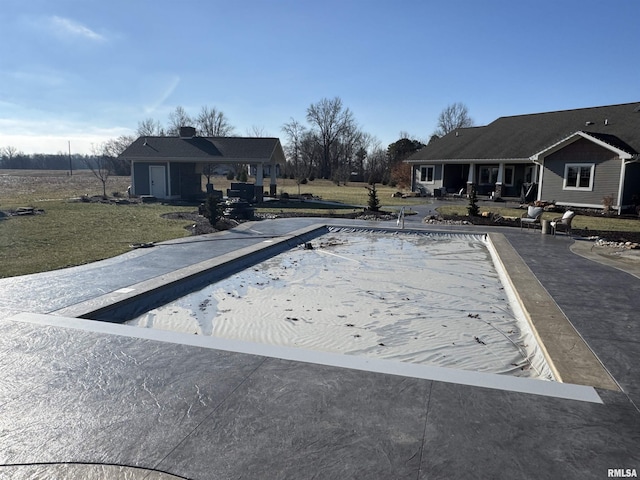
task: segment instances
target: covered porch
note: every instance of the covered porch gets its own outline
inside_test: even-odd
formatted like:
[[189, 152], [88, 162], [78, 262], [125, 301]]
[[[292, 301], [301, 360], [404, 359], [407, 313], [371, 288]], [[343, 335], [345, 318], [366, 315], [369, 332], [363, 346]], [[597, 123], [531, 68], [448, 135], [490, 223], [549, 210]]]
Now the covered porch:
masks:
[[537, 184], [540, 172], [539, 165], [528, 159], [511, 159], [509, 160], [468, 160], [424, 163], [426, 164], [412, 164], [412, 190], [421, 192], [428, 195], [439, 196], [453, 193], [467, 195], [475, 188], [477, 194], [495, 199], [506, 198], [518, 198], [530, 191], [530, 186]]

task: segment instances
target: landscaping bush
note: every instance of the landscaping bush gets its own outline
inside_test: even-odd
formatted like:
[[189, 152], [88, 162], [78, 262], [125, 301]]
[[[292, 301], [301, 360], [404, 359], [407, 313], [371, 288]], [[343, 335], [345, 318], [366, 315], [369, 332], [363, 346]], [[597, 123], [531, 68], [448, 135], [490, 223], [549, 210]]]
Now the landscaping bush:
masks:
[[470, 216], [479, 216], [478, 198], [477, 195], [475, 187], [473, 187], [469, 196], [469, 204], [467, 208], [468, 214]]
[[236, 178], [238, 182], [242, 182], [244, 183], [248, 181], [248, 175], [246, 170], [244, 169], [243, 169], [237, 174]]
[[369, 210], [376, 212], [378, 211], [380, 206], [380, 202], [377, 193], [375, 183], [370, 187], [367, 187], [369, 191], [368, 198], [368, 206]]
[[209, 221], [212, 226], [215, 226], [218, 221], [222, 218], [222, 207], [221, 203], [219, 199], [213, 195], [208, 195], [205, 202], [204, 209], [204, 215]]

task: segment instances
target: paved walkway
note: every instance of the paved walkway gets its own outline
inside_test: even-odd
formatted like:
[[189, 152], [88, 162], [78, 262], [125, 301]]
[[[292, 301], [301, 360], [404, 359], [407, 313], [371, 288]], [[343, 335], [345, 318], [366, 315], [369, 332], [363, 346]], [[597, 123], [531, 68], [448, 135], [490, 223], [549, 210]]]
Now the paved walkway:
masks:
[[[131, 327], [46, 315], [140, 283], [171, 275], [174, 271], [227, 255], [328, 219], [290, 219], [257, 222], [220, 234], [173, 241], [94, 264], [48, 273], [0, 280], [0, 478], [34, 478], [64, 476], [68, 478], [329, 478], [493, 478], [608, 478], [608, 469], [625, 468], [640, 470], [640, 377], [634, 363], [640, 355], [640, 279], [616, 268], [581, 257], [571, 251], [572, 239], [506, 228], [500, 229], [623, 390], [597, 390], [602, 404], [403, 375], [346, 367], [335, 364], [275, 357], [257, 347], [242, 353], [215, 348], [205, 338], [192, 338], [187, 342], [169, 333], [131, 333]], [[406, 226], [425, 228], [420, 222], [433, 206], [425, 205], [414, 217], [407, 217]], [[452, 228], [485, 232], [479, 227]], [[359, 222], [363, 226], [378, 226], [376, 222]]]

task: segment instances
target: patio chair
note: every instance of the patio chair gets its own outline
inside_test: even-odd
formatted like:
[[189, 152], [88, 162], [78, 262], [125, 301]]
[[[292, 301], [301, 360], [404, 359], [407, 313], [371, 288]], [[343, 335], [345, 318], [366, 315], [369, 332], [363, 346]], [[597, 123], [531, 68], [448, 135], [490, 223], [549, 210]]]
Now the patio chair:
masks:
[[558, 217], [553, 219], [550, 223], [552, 233], [555, 237], [556, 232], [558, 229], [563, 230], [571, 237], [571, 229], [572, 221], [575, 215], [575, 211], [567, 210], [562, 217]]
[[462, 187], [458, 192], [454, 193], [453, 192], [453, 197], [456, 198], [461, 198], [465, 195], [466, 191], [466, 188]]
[[421, 197], [426, 197], [431, 195], [429, 191], [425, 187], [421, 186], [420, 186], [416, 188], [416, 189]]
[[521, 216], [520, 222], [521, 230], [526, 224], [527, 228], [533, 227], [534, 229], [538, 226], [541, 226], [541, 217], [544, 211], [543, 207], [529, 206], [526, 213]]

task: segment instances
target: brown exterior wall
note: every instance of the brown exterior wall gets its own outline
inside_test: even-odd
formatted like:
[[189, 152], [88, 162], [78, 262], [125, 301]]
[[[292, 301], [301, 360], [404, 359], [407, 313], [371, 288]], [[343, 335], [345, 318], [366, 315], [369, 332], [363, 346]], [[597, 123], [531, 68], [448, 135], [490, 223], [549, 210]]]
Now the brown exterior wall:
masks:
[[[591, 205], [596, 206], [602, 206], [604, 196], [614, 195], [614, 205], [618, 205], [618, 195], [621, 166], [621, 161], [615, 153], [588, 140], [581, 138], [544, 158], [544, 169], [541, 194], [541, 201], [555, 201], [561, 204], [577, 206]], [[565, 167], [566, 163], [595, 163], [593, 187], [592, 191], [582, 190], [563, 190], [563, 186]]]

